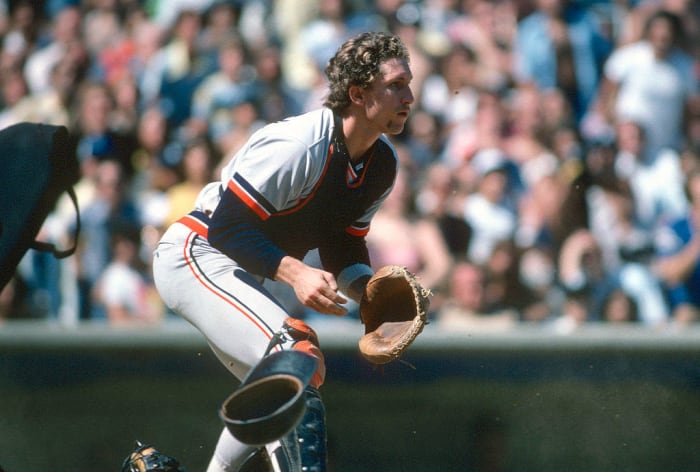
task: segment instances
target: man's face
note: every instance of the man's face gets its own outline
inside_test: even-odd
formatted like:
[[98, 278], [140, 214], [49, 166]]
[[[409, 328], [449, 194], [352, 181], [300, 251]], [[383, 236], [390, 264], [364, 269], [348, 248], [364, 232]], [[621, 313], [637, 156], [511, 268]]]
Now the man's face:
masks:
[[673, 28], [669, 20], [659, 18], [652, 22], [649, 28], [648, 35], [648, 39], [654, 49], [657, 57], [665, 57], [673, 47], [674, 39], [673, 32]]
[[484, 293], [484, 284], [483, 275], [480, 270], [470, 265], [460, 265], [456, 268], [452, 276], [451, 285], [451, 290], [452, 294], [461, 307], [473, 311], [478, 311], [482, 309]]
[[643, 137], [640, 129], [637, 124], [629, 122], [623, 122], [619, 124], [617, 132], [617, 145], [619, 150], [629, 152], [635, 155], [641, 154], [643, 143]]
[[408, 63], [404, 60], [395, 58], [380, 64], [380, 75], [365, 91], [365, 108], [366, 118], [380, 133], [395, 134], [402, 132], [409, 114], [410, 106], [414, 101], [414, 97], [410, 87], [412, 76]]

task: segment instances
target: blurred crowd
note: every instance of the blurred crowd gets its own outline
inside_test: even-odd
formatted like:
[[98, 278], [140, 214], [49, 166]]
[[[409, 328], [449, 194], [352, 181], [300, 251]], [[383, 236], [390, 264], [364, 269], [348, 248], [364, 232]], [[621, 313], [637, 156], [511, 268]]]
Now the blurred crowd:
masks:
[[[374, 265], [399, 264], [418, 274], [423, 284], [432, 289], [431, 321], [450, 329], [501, 330], [519, 323], [546, 324], [564, 332], [589, 322], [642, 324], [656, 329], [699, 321], [700, 294], [700, 4], [691, 0], [88, 0], [0, 0], [0, 129], [23, 120], [67, 126], [74, 141], [83, 176], [76, 186], [82, 223], [76, 256], [61, 260], [32, 250], [24, 257], [13, 280], [0, 294], [0, 318], [42, 318], [73, 322], [95, 320], [113, 323], [157, 323], [170, 316], [155, 293], [150, 274], [151, 254], [165, 227], [190, 210], [200, 187], [217, 178], [220, 166], [262, 125], [321, 106], [325, 91], [324, 64], [344, 39], [366, 30], [385, 30], [401, 35], [411, 54], [415, 102], [405, 132], [393, 138], [401, 162], [395, 189], [374, 219], [367, 241]], [[38, 238], [68, 247], [75, 235], [75, 210], [67, 199], [47, 219]], [[298, 317], [313, 317], [282, 286], [269, 285]]]

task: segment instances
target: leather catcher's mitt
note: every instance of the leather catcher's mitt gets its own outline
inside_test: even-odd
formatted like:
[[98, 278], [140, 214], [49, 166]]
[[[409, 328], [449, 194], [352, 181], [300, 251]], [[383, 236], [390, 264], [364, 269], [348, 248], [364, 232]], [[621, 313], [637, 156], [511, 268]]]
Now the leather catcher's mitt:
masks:
[[375, 364], [386, 364], [400, 357], [423, 329], [427, 321], [427, 313], [431, 292], [420, 285], [415, 276], [404, 267], [393, 265], [388, 265], [379, 269], [368, 281], [359, 308], [360, 315], [365, 327], [365, 334], [359, 341], [359, 350], [366, 359]]

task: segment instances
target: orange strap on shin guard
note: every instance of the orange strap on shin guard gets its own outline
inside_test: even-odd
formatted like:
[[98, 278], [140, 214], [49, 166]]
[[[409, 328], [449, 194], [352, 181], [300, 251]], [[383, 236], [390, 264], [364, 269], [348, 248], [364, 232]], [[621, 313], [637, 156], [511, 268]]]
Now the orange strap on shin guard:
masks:
[[284, 325], [288, 334], [294, 341], [292, 348], [311, 355], [317, 358], [318, 363], [317, 368], [310, 382], [311, 386], [318, 388], [322, 385], [325, 379], [326, 370], [324, 357], [321, 351], [317, 335], [313, 329], [301, 320], [289, 317], [285, 320]]

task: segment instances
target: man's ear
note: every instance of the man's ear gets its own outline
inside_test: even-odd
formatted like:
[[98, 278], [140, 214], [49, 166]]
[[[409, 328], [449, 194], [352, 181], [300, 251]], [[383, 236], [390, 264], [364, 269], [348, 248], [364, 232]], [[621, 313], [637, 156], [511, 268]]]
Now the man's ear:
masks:
[[365, 91], [364, 89], [355, 85], [351, 85], [348, 91], [349, 96], [352, 103], [358, 105], [364, 105], [365, 101], [364, 93]]

